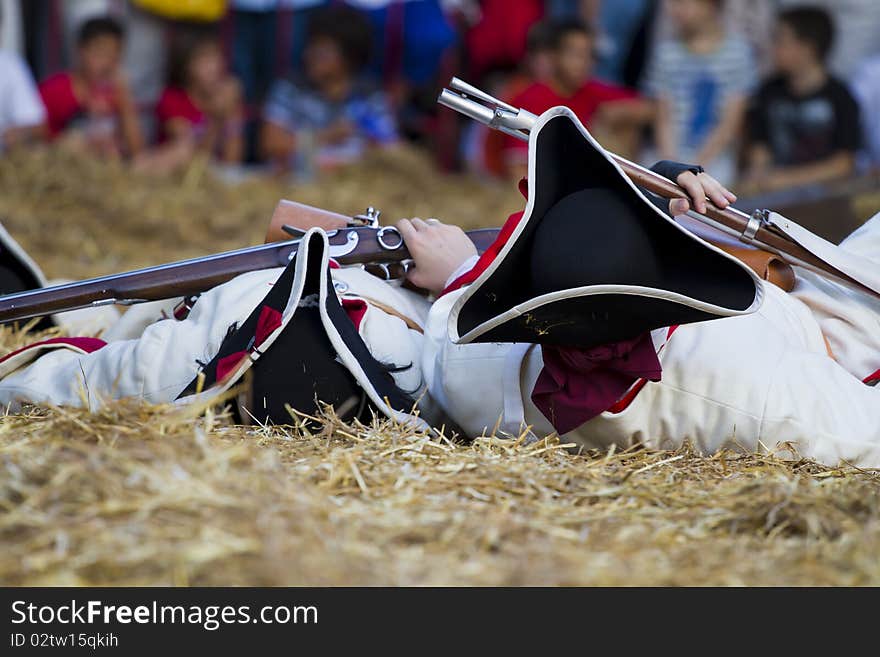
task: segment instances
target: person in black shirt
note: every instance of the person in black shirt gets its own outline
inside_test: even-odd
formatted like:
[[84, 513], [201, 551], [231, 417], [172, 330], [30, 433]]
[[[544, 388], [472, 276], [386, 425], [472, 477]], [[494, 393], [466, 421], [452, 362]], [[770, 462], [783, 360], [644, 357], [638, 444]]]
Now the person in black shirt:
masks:
[[858, 105], [846, 87], [828, 72], [825, 61], [833, 41], [833, 26], [829, 16], [824, 10], [813, 8], [794, 8], [779, 14], [774, 46], [774, 55], [777, 75], [764, 83], [753, 99], [748, 116], [748, 170], [746, 181], [756, 191], [768, 191], [823, 182], [848, 176], [854, 171], [856, 153], [861, 145]]

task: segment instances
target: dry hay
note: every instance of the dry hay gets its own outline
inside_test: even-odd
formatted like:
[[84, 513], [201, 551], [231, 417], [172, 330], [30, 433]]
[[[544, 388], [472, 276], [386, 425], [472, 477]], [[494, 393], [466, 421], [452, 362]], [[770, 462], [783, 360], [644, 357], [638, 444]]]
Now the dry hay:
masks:
[[194, 418], [171, 409], [117, 404], [95, 416], [63, 409], [11, 417], [0, 423], [0, 542], [0, 582], [7, 584], [240, 584], [244, 585], [573, 584], [877, 584], [880, 580], [877, 476], [728, 453], [705, 459], [685, 449], [673, 454], [638, 451], [614, 454], [571, 455], [552, 439], [529, 445], [509, 439], [480, 438], [468, 446], [387, 423], [353, 427], [329, 420], [320, 434], [306, 435], [296, 430], [251, 431], [227, 426], [223, 417]]
[[[468, 444], [386, 422], [346, 427], [328, 415], [323, 431], [313, 435], [296, 428], [252, 429], [232, 426], [223, 414], [119, 402], [94, 415], [68, 409], [37, 409], [0, 419], [0, 584], [324, 584], [880, 584], [880, 475], [729, 452], [706, 458], [691, 451], [572, 454], [553, 437], [530, 445], [515, 438], [482, 437]], [[196, 254], [259, 239], [264, 220], [283, 184], [253, 181], [231, 190], [192, 168], [178, 180], [132, 179], [122, 168], [73, 161], [65, 155], [44, 153], [0, 163], [0, 204], [11, 228], [55, 275], [80, 275]], [[357, 186], [375, 195], [367, 201], [396, 211], [429, 214], [420, 204], [429, 200], [475, 221], [517, 201], [499, 191], [425, 175], [404, 154], [396, 189], [374, 168], [297, 190], [296, 198], [351, 212], [366, 204]], [[75, 257], [76, 243], [58, 244], [27, 223], [39, 216], [68, 240], [83, 231], [92, 245], [84, 258]], [[0, 330], [0, 352], [16, 347], [24, 336]], [[210, 225], [219, 237], [207, 245], [201, 237]], [[468, 194], [437, 200], [465, 184]], [[103, 179], [111, 189], [107, 201], [97, 188]]]
[[252, 177], [234, 185], [224, 183], [197, 160], [187, 170], [162, 177], [136, 175], [121, 164], [100, 162], [57, 148], [15, 153], [0, 159], [0, 221], [37, 259], [50, 277], [81, 278], [228, 250], [262, 242], [273, 209], [281, 197], [353, 215], [373, 206], [381, 210], [386, 223], [405, 216], [435, 216], [468, 227], [500, 225], [510, 212], [522, 208], [523, 198], [509, 185], [488, 186], [460, 176], [439, 176], [423, 154], [409, 149], [376, 153], [360, 166], [347, 169], [310, 184], [296, 184], [276, 178]]

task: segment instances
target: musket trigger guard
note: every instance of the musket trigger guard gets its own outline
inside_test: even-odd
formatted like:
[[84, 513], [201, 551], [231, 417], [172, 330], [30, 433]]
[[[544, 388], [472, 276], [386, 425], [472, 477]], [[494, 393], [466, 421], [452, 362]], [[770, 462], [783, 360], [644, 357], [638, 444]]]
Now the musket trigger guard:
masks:
[[[379, 244], [383, 249], [391, 251], [399, 249], [403, 246], [404, 242], [403, 238], [397, 228], [391, 226], [387, 226], [380, 229], [379, 230], [376, 237]], [[396, 244], [389, 244], [386, 240], [386, 235], [393, 234], [398, 240]]]

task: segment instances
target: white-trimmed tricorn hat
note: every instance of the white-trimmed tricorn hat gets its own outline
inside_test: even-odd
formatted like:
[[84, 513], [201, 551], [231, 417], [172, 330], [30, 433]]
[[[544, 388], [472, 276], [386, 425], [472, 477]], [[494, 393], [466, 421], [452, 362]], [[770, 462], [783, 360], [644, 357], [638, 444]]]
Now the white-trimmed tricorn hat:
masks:
[[212, 359], [203, 365], [199, 374], [177, 397], [178, 404], [208, 400], [236, 386], [241, 386], [236, 405], [243, 422], [290, 424], [295, 419], [291, 411], [312, 415], [318, 410], [319, 402], [333, 406], [337, 415], [346, 421], [356, 419], [367, 420], [376, 412], [402, 422], [410, 422], [419, 427], [428, 426], [417, 415], [413, 415], [416, 400], [398, 387], [388, 367], [375, 359], [340, 303], [330, 272], [328, 238], [322, 229], [310, 229], [301, 240], [295, 257], [244, 322], [229, 333]]
[[[0, 225], [0, 296], [41, 288], [47, 284], [44, 274], [36, 263], [9, 233], [1, 223]], [[40, 329], [49, 328], [55, 324], [52, 317], [45, 317], [34, 327]]]
[[46, 286], [46, 278], [36, 263], [12, 237], [1, 223], [0, 225], [0, 296], [40, 288]]
[[540, 116], [530, 134], [528, 171], [529, 193], [524, 215], [496, 256], [457, 300], [449, 317], [449, 334], [454, 342], [520, 342], [584, 348], [630, 339], [656, 328], [748, 314], [759, 309], [763, 296], [762, 282], [746, 265], [684, 229], [646, 197], [646, 193], [635, 186], [568, 108], [554, 107]]

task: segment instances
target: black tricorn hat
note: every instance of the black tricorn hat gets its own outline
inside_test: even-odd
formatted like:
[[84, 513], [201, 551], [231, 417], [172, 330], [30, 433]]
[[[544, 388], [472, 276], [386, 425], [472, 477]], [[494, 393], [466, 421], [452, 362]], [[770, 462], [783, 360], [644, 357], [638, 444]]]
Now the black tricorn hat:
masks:
[[39, 267], [12, 237], [1, 223], [0, 226], [0, 296], [40, 288], [46, 286], [46, 279]]
[[[45, 276], [36, 263], [9, 233], [0, 222], [0, 296], [41, 288], [45, 286], [47, 282]], [[36, 324], [31, 324], [31, 330], [42, 330], [54, 327], [57, 323], [52, 316], [42, 317]], [[26, 321], [4, 322], [4, 325], [27, 325]]]
[[415, 411], [416, 400], [398, 387], [389, 369], [373, 357], [339, 300], [330, 271], [330, 248], [326, 231], [313, 227], [301, 239], [296, 254], [246, 320], [229, 332], [211, 359], [200, 368], [200, 372], [176, 398], [179, 403], [201, 403], [215, 398], [236, 386], [241, 386], [237, 407], [241, 422], [263, 424], [288, 424], [295, 419], [294, 409], [307, 417], [319, 412], [320, 402], [332, 405], [339, 417], [347, 421], [355, 419], [366, 421], [377, 411], [394, 420], [420, 428], [429, 426]]
[[540, 116], [531, 132], [529, 144], [529, 195], [524, 215], [499, 254], [457, 300], [449, 317], [450, 337], [456, 342], [519, 342], [585, 348], [631, 339], [656, 328], [752, 313], [760, 307], [764, 295], [761, 281], [747, 266], [679, 226], [636, 187], [567, 107], [554, 107]]

